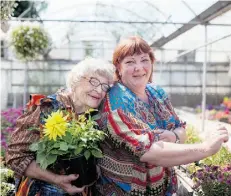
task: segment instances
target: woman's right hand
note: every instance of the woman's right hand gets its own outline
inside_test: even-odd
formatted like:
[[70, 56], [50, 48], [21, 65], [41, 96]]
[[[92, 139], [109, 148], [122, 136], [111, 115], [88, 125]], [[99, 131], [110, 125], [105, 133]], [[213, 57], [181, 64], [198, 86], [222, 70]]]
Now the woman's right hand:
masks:
[[54, 178], [54, 180], [55, 184], [61, 188], [69, 194], [71, 195], [74, 194], [83, 192], [85, 187], [81, 187], [81, 188], [75, 186], [70, 183], [75, 180], [80, 176], [77, 174], [71, 174], [69, 175], [57, 175], [55, 180]]
[[215, 130], [211, 132], [210, 133], [208, 137], [206, 137], [206, 139], [203, 143], [205, 147], [209, 153], [211, 155], [212, 155], [218, 152], [220, 149], [223, 143], [228, 141], [229, 139], [229, 135], [228, 130], [224, 127], [219, 126], [216, 130]]

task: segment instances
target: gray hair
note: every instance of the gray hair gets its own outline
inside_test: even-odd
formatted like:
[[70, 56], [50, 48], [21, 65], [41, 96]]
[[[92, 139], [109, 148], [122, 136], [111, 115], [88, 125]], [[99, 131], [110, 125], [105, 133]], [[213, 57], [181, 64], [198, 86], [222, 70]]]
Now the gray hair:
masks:
[[81, 61], [73, 67], [71, 71], [69, 73], [66, 80], [66, 84], [68, 89], [72, 89], [73, 90], [77, 85], [81, 78], [87, 75], [93, 74], [97, 74], [101, 76], [106, 77], [109, 81], [111, 83], [113, 82], [113, 78], [115, 70], [114, 66], [110, 63], [101, 59], [91, 58], [93, 57], [87, 57], [87, 58]]

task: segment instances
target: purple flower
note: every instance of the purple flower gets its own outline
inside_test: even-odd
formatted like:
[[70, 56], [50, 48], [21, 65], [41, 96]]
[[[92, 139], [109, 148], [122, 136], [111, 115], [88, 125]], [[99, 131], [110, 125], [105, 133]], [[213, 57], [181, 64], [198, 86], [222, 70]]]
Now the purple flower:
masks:
[[231, 166], [226, 166], [223, 170], [226, 172], [231, 171]]
[[212, 166], [211, 168], [213, 172], [218, 170], [218, 166], [214, 166], [216, 165]]
[[21, 107], [19, 108], [11, 108], [7, 110], [3, 111], [1, 111], [1, 146], [4, 148], [6, 148], [8, 139], [11, 133], [15, 128], [17, 118], [21, 115], [22, 115], [22, 109]]
[[209, 176], [211, 180], [215, 180], [215, 176], [212, 172]]
[[1, 141], [1, 145], [5, 150], [7, 148], [7, 144], [6, 141]]
[[227, 185], [231, 185], [231, 179], [227, 179], [226, 182]]
[[224, 176], [221, 174], [220, 173], [217, 177], [218, 182], [222, 182], [224, 180]]
[[208, 110], [212, 110], [213, 109], [213, 105], [208, 105], [207, 108]]
[[210, 167], [209, 166], [205, 166], [205, 170], [206, 172], [210, 172]]
[[199, 179], [203, 179], [204, 176], [202, 171], [199, 171], [197, 174], [197, 178]]

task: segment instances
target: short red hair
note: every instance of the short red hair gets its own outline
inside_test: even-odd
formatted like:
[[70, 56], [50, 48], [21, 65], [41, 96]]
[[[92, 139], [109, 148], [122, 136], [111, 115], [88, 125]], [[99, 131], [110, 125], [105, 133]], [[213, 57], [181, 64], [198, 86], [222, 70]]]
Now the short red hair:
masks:
[[[148, 53], [149, 56], [152, 64], [153, 66], [155, 59], [154, 54], [152, 49], [148, 44], [148, 43], [141, 38], [137, 36], [132, 36], [128, 38], [121, 41], [117, 46], [114, 51], [113, 56], [113, 64], [115, 65], [116, 69], [116, 74], [115, 72], [116, 80], [119, 80], [120, 78], [118, 69], [120, 64], [123, 60], [125, 57], [134, 55], [135, 54]], [[149, 81], [151, 82], [151, 77]]]

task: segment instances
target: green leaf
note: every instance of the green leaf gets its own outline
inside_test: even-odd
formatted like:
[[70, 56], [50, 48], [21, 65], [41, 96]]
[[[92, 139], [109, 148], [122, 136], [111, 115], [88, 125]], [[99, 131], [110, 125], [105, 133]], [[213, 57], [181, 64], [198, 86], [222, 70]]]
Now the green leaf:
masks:
[[97, 114], [92, 117], [92, 120], [96, 120], [95, 121], [100, 119], [102, 116], [100, 113]]
[[80, 138], [83, 142], [87, 142], [87, 139], [82, 137]]
[[36, 160], [40, 161], [38, 160], [43, 159], [46, 157], [46, 154], [42, 152], [38, 153], [37, 152]]
[[67, 151], [63, 151], [58, 149], [54, 149], [49, 152], [51, 154], [58, 155], [62, 155], [67, 154]]
[[49, 152], [52, 154], [59, 154], [60, 151], [58, 149], [54, 149]]
[[55, 143], [54, 146], [54, 148], [60, 148], [60, 143]]
[[47, 166], [46, 155], [43, 153], [37, 153], [36, 160], [36, 161], [40, 166], [42, 169], [46, 169], [48, 165]]
[[72, 136], [70, 132], [66, 132], [66, 134], [67, 135], [63, 136], [63, 140], [67, 141], [67, 142], [72, 140]]
[[88, 150], [84, 152], [84, 155], [86, 159], [87, 161], [91, 155], [91, 152]]
[[50, 165], [54, 163], [57, 159], [57, 155], [50, 154], [50, 156], [49, 154], [46, 158], [47, 160], [47, 164]]
[[43, 159], [42, 161], [41, 159], [40, 166], [42, 169], [46, 169], [48, 166], [47, 160], [45, 159]]
[[46, 146], [44, 142], [42, 141], [38, 143], [38, 150], [41, 151], [45, 150]]
[[91, 150], [92, 155], [98, 158], [103, 158], [103, 155], [101, 151], [97, 150]]
[[83, 149], [84, 148], [79, 147], [75, 149], [74, 154], [77, 155], [81, 153]]
[[83, 143], [80, 143], [78, 146], [82, 148], [88, 147], [87, 146], [87, 145]]
[[61, 142], [60, 145], [60, 150], [67, 151], [68, 150], [68, 146], [67, 143], [63, 142]]
[[40, 148], [38, 148], [38, 143], [34, 143], [30, 145], [29, 149], [32, 151], [36, 151]]
[[57, 159], [57, 155], [51, 154], [47, 155], [43, 153], [38, 153], [36, 158], [36, 162], [39, 164], [42, 169], [46, 169], [49, 165], [53, 164]]
[[72, 145], [68, 145], [68, 149], [76, 149], [76, 146]]

